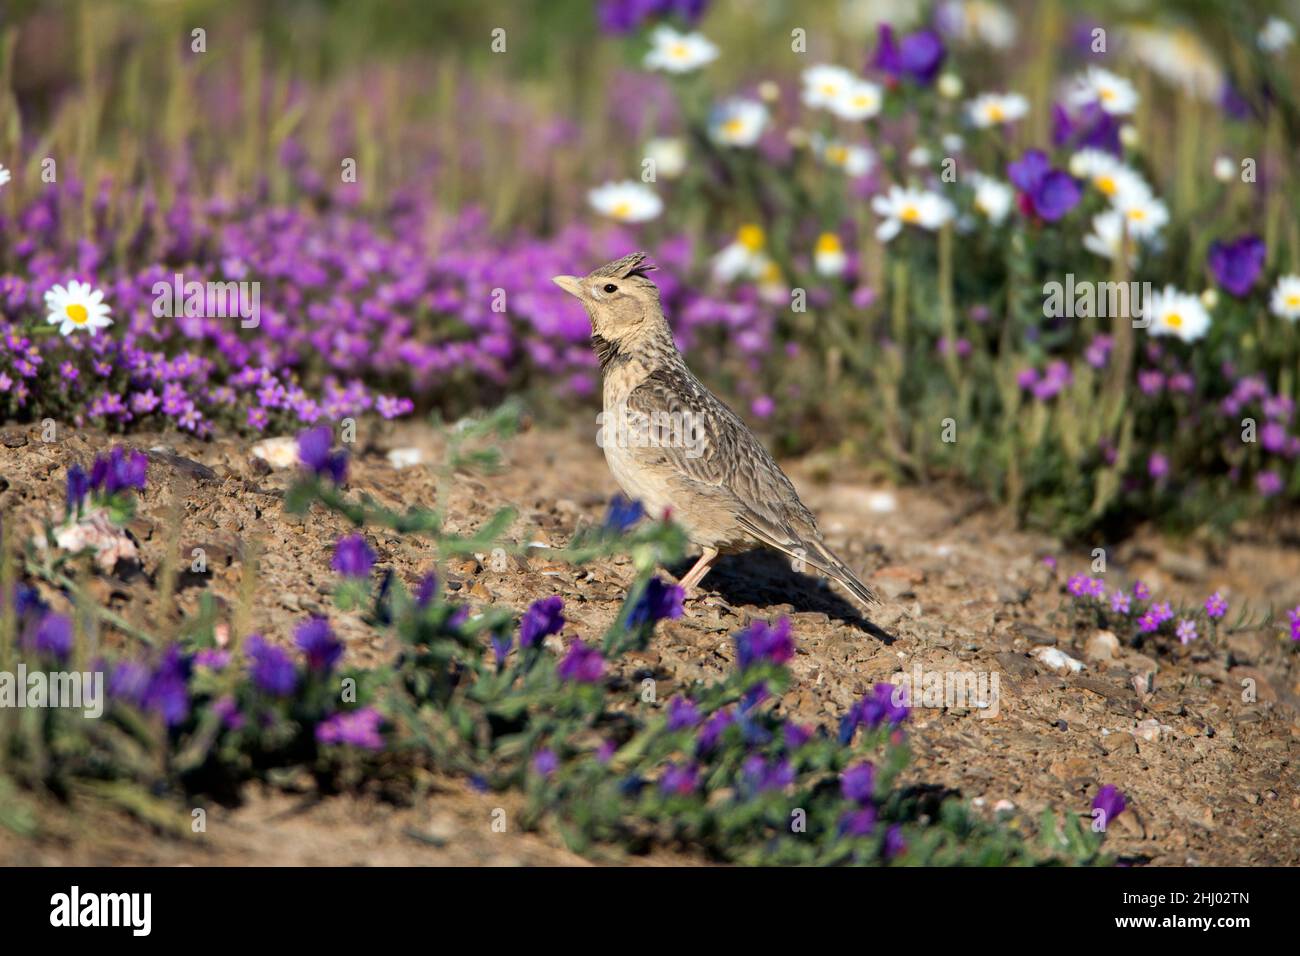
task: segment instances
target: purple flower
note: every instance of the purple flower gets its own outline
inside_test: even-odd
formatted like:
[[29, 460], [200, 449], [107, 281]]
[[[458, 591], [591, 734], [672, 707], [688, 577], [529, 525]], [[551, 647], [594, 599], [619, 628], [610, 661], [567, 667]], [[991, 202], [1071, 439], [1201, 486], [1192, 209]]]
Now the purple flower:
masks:
[[1174, 616], [1169, 602], [1162, 603], [1153, 605], [1150, 609], [1150, 613], [1154, 614], [1157, 623], [1163, 623], [1166, 621], [1171, 620]]
[[783, 728], [783, 734], [786, 748], [790, 751], [796, 751], [811, 739], [813, 731], [811, 727], [787, 721]]
[[1254, 286], [1262, 270], [1266, 254], [1265, 244], [1261, 238], [1255, 235], [1245, 235], [1226, 243], [1216, 241], [1211, 243], [1207, 258], [1209, 268], [1218, 284], [1232, 295], [1239, 298], [1246, 296]]
[[1293, 609], [1288, 610], [1288, 615], [1290, 638], [1293, 641], [1300, 641], [1300, 604]]
[[341, 484], [346, 480], [348, 463], [347, 453], [343, 451], [331, 454], [333, 438], [332, 430], [328, 425], [307, 430], [299, 434], [298, 439], [299, 459], [306, 468], [318, 476], [329, 477], [335, 484]]
[[603, 32], [621, 34], [633, 32], [652, 19], [673, 16], [677, 16], [693, 24], [699, 19], [707, 5], [707, 0], [601, 0], [598, 9], [598, 21]]
[[1107, 784], [1100, 788], [1092, 803], [1092, 809], [1096, 811], [1100, 810], [1103, 829], [1123, 812], [1127, 805], [1123, 793], [1113, 785]]
[[696, 742], [697, 753], [704, 754], [713, 749], [717, 744], [724, 730], [735, 722], [735, 715], [730, 709], [724, 709], [715, 712], [710, 716], [698, 734]]
[[144, 490], [146, 483], [148, 460], [144, 454], [134, 451], [129, 454], [121, 447], [113, 447], [108, 457], [99, 456], [94, 461], [89, 481], [89, 487], [106, 495], [110, 495], [130, 489]]
[[177, 726], [188, 717], [190, 710], [190, 700], [188, 690], [191, 662], [178, 645], [173, 644], [165, 651], [151, 677], [140, 702], [144, 708], [162, 716], [166, 725], [170, 727]]
[[1283, 489], [1284, 483], [1280, 474], [1272, 469], [1256, 474], [1256, 486], [1259, 493], [1265, 497], [1271, 497], [1277, 494]]
[[845, 798], [860, 804], [867, 804], [873, 799], [875, 786], [874, 767], [870, 762], [863, 762], [846, 769], [841, 776], [841, 792]]
[[630, 631], [646, 625], [652, 625], [660, 620], [679, 618], [683, 612], [682, 606], [685, 594], [681, 587], [675, 584], [670, 585], [665, 583], [657, 577], [652, 577], [646, 583], [645, 588], [640, 597], [628, 614], [626, 625]]
[[223, 671], [228, 665], [232, 656], [228, 651], [212, 648], [207, 648], [197, 652], [194, 658], [194, 665], [215, 671]]
[[520, 625], [520, 648], [530, 648], [538, 644], [543, 638], [561, 631], [566, 622], [562, 612], [564, 605], [563, 599], [557, 595], [535, 601], [525, 612]]
[[1197, 638], [1197, 630], [1195, 622], [1190, 619], [1182, 619], [1176, 624], [1175, 632], [1181, 644], [1186, 645]]
[[344, 645], [334, 634], [327, 619], [316, 616], [299, 625], [295, 633], [295, 645], [304, 653], [309, 667], [313, 670], [326, 673], [331, 671], [344, 652]]
[[1059, 104], [1052, 104], [1052, 144], [1057, 147], [1068, 146], [1072, 151], [1090, 147], [1108, 152], [1118, 157], [1123, 154], [1119, 134], [1121, 124], [1118, 118], [1104, 110], [1099, 103], [1089, 102], [1072, 114]]
[[562, 680], [583, 683], [597, 683], [603, 675], [605, 664], [603, 657], [599, 649], [578, 639], [570, 645], [567, 655], [557, 665], [557, 674]]
[[1217, 591], [1206, 600], [1204, 605], [1207, 616], [1213, 619], [1218, 619], [1224, 617], [1228, 608], [1226, 600]]
[[892, 27], [887, 24], [880, 24], [878, 45], [869, 66], [886, 73], [894, 82], [906, 76], [922, 86], [930, 84], [938, 72], [946, 55], [946, 48], [938, 33], [929, 29], [924, 29], [905, 36], [895, 43]]
[[245, 642], [245, 651], [250, 663], [250, 673], [254, 684], [262, 691], [273, 696], [283, 697], [292, 694], [297, 685], [297, 674], [293, 661], [284, 650], [265, 641], [259, 634], [249, 635]]
[[633, 501], [620, 494], [616, 494], [609, 502], [603, 524], [606, 530], [618, 533], [624, 533], [639, 521], [644, 514], [643, 505], [638, 501]]
[[699, 724], [702, 719], [698, 708], [695, 703], [688, 698], [682, 697], [674, 697], [670, 702], [668, 707], [667, 730], [676, 731], [694, 727]]
[[548, 748], [537, 751], [532, 760], [532, 767], [533, 771], [544, 778], [549, 777], [558, 769], [558, 758], [554, 751]]
[[1130, 610], [1130, 600], [1128, 594], [1121, 590], [1117, 590], [1112, 593], [1111, 600], [1111, 608], [1114, 613], [1121, 614], [1128, 614]]
[[685, 765], [669, 764], [665, 769], [660, 782], [660, 790], [665, 795], [689, 796], [694, 793], [698, 785], [698, 768], [694, 763]]
[[37, 653], [62, 661], [67, 660], [73, 647], [74, 633], [72, 620], [64, 615], [51, 612], [43, 614], [24, 642], [24, 646]]
[[886, 859], [893, 859], [905, 852], [907, 846], [902, 834], [901, 825], [895, 824], [887, 829], [883, 842], [882, 851]]
[[1030, 149], [1020, 159], [1007, 165], [1008, 176], [1017, 187], [1034, 214], [1044, 220], [1051, 222], [1057, 221], [1077, 205], [1081, 199], [1082, 194], [1077, 182], [1067, 173], [1052, 168], [1046, 154], [1039, 150]]
[[788, 618], [782, 617], [774, 625], [758, 620], [751, 623], [750, 627], [736, 634], [735, 639], [739, 666], [743, 671], [755, 663], [783, 664], [794, 656], [795, 647], [791, 632], [791, 624]]
[[90, 488], [89, 477], [79, 465], [74, 464], [68, 470], [67, 475], [66, 498], [66, 507], [69, 514], [75, 512], [82, 504]]
[[361, 534], [353, 534], [340, 539], [337, 543], [332, 563], [332, 569], [346, 578], [361, 579], [367, 578], [376, 560], [376, 555]]
[[1147, 470], [1151, 478], [1159, 480], [1167, 476], [1169, 469], [1169, 463], [1168, 458], [1163, 454], [1158, 452], [1154, 452], [1148, 457]]
[[840, 834], [845, 836], [856, 837], [868, 836], [874, 832], [876, 820], [876, 812], [873, 806], [868, 805], [847, 813], [840, 819], [839, 830]]
[[317, 725], [315, 732], [316, 740], [322, 744], [347, 745], [373, 751], [381, 751], [384, 747], [384, 742], [379, 728], [383, 720], [382, 715], [372, 707], [364, 707], [356, 710], [338, 713]]
[[417, 607], [424, 609], [432, 603], [437, 593], [438, 585], [438, 579], [436, 573], [431, 571], [424, 575], [417, 586], [415, 600]]
[[[856, 703], [841, 721], [839, 737], [841, 743], [846, 744], [851, 740], [854, 732], [858, 726], [864, 725], [869, 729], [875, 729], [884, 725], [897, 726], [905, 720], [908, 714], [907, 704], [901, 701], [902, 689], [892, 683], [882, 682], [874, 685], [872, 691]], [[897, 702], [896, 695], [901, 699]]]
[[783, 758], [768, 762], [761, 754], [751, 754], [742, 764], [742, 772], [745, 782], [751, 789], [760, 792], [784, 789], [793, 783], [795, 774], [792, 766], [788, 760]]
[[1143, 582], [1137, 580], [1133, 587], [1133, 595], [1138, 600], [1146, 600], [1150, 598], [1151, 592]]
[[513, 636], [508, 633], [503, 634], [499, 633], [493, 633], [490, 638], [490, 642], [492, 649], [495, 661], [498, 667], [502, 666], [507, 658], [509, 651], [513, 644]]

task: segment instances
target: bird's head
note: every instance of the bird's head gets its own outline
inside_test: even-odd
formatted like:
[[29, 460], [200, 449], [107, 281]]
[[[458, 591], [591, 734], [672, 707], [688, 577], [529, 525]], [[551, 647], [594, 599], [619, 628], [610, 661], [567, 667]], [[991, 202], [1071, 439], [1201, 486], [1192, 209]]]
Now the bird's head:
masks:
[[554, 276], [553, 282], [582, 302], [590, 318], [593, 334], [613, 344], [630, 343], [643, 336], [660, 333], [666, 326], [661, 307], [658, 287], [645, 275], [655, 267], [646, 262], [646, 253], [634, 253], [599, 267], [585, 276]]

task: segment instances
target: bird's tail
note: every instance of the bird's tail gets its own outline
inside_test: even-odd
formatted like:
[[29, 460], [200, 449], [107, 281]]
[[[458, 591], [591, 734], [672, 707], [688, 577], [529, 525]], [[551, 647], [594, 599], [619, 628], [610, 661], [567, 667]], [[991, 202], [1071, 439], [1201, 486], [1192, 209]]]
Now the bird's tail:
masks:
[[837, 581], [867, 608], [880, 603], [874, 592], [869, 588], [821, 541], [806, 543], [804, 550], [808, 552], [805, 560], [824, 574]]
[[814, 568], [823, 574], [837, 581], [867, 608], [880, 603], [876, 596], [818, 537], [810, 539], [792, 535], [788, 528], [780, 535], [748, 515], [741, 515], [736, 517], [741, 525], [758, 540]]

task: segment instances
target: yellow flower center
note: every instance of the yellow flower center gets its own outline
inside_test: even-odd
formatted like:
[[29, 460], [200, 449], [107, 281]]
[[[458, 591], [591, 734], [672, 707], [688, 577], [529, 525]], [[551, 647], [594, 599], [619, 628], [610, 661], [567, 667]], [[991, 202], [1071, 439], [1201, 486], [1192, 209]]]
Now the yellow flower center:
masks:
[[848, 157], [848, 151], [846, 146], [831, 146], [826, 149], [825, 154], [827, 161], [834, 165], [842, 165], [846, 164]]
[[626, 218], [631, 215], [632, 210], [631, 205], [628, 201], [624, 200], [617, 203], [610, 209], [610, 215], [615, 218], [622, 219]]
[[858, 108], [869, 108], [874, 102], [874, 97], [866, 94], [859, 94], [853, 98], [852, 104]]
[[1095, 181], [1097, 188], [1106, 195], [1112, 195], [1117, 191], [1117, 186], [1113, 176], [1106, 174], [1102, 174]]
[[1289, 308], [1295, 308], [1300, 307], [1300, 294], [1296, 293], [1285, 296], [1284, 301], [1285, 305]]
[[823, 94], [829, 97], [832, 97], [836, 95], [838, 91], [838, 87], [831, 83], [824, 83], [821, 88]]
[[842, 252], [842, 246], [838, 236], [832, 233], [823, 233], [818, 239], [816, 245], [816, 254], [836, 254]]
[[987, 115], [989, 120], [994, 123], [999, 123], [1003, 121], [1005, 117], [1004, 109], [998, 104], [992, 104], [987, 107]]
[[1167, 314], [1165, 321], [1167, 325], [1172, 328], [1181, 328], [1183, 324], [1183, 318], [1179, 313], [1174, 312]]
[[688, 47], [683, 43], [677, 43], [671, 47], [671, 55], [678, 59], [685, 59], [689, 53]]
[[85, 306], [77, 303], [69, 304], [65, 309], [67, 318], [75, 324], [80, 325], [86, 324], [89, 318], [88, 311]]
[[745, 248], [752, 252], [760, 251], [765, 243], [765, 233], [761, 226], [751, 224], [746, 224], [739, 229], [737, 235], [737, 241]]
[[903, 208], [900, 215], [900, 219], [907, 223], [915, 223], [919, 221], [920, 217], [920, 213], [917, 207], [909, 204]]
[[1131, 220], [1138, 221], [1143, 221], [1146, 217], [1146, 210], [1139, 208], [1129, 210], [1128, 216]]
[[1115, 99], [1117, 95], [1116, 91], [1110, 88], [1104, 88], [1099, 91], [1099, 98], [1105, 102], [1109, 102]]
[[779, 266], [773, 261], [769, 261], [763, 268], [761, 278], [765, 284], [774, 285], [781, 281], [781, 274]]
[[722, 128], [725, 133], [732, 136], [738, 136], [743, 133], [745, 126], [744, 122], [739, 118], [732, 118], [723, 123]]

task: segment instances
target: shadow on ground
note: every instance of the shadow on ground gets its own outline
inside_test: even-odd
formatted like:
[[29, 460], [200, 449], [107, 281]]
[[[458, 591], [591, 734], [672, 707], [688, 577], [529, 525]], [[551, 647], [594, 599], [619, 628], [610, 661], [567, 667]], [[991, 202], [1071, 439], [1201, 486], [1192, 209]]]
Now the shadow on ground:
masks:
[[[787, 558], [772, 551], [759, 548], [748, 552], [721, 556], [697, 589], [697, 593], [714, 593], [731, 605], [764, 607], [789, 604], [795, 612], [818, 612], [879, 639], [886, 644], [893, 643], [894, 637], [867, 619], [856, 605], [836, 592], [828, 582], [815, 576], [794, 571]], [[691, 558], [669, 569], [678, 579], [689, 570], [695, 559]]]

